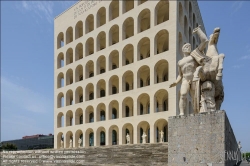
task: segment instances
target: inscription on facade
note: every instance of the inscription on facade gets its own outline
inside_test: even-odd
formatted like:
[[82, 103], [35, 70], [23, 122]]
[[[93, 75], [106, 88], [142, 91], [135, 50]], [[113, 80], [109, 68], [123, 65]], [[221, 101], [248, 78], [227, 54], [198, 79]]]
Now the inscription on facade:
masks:
[[74, 8], [74, 19], [75, 19], [79, 16], [83, 14], [90, 9], [95, 6], [103, 0], [86, 0], [84, 1], [83, 1], [77, 4]]

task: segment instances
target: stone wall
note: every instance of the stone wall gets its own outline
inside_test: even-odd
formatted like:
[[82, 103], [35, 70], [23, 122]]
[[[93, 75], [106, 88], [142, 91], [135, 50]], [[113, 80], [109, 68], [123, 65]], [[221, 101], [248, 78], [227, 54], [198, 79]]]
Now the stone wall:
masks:
[[231, 158], [227, 155], [232, 153], [236, 154], [237, 150], [237, 143], [232, 129], [226, 114], [225, 111], [215, 111], [215, 112], [195, 114], [192, 114], [188, 116], [175, 116], [169, 118], [169, 149], [168, 154], [169, 158], [168, 162], [169, 166], [179, 166], [183, 165], [200, 166], [214, 165], [219, 166], [233, 166], [237, 161]]
[[[1, 156], [1, 166], [12, 166], [16, 165], [21, 166], [54, 166], [73, 165], [71, 166], [78, 165], [85, 165], [89, 166], [92, 165], [96, 166], [103, 165], [115, 166], [124, 165], [129, 166], [127, 165], [134, 166], [153, 166], [157, 165], [162, 166], [167, 166], [168, 158], [168, 143], [156, 143], [154, 144], [147, 144], [125, 145], [107, 146], [99, 147], [79, 148], [59, 150], [45, 150], [41, 151], [37, 150], [29, 151], [24, 151], [20, 154], [2, 153]], [[66, 164], [59, 163], [55, 163], [55, 160], [70, 160], [72, 159], [58, 158], [53, 160], [53, 156], [63, 156], [64, 153], [69, 157], [72, 155], [80, 156], [80, 158], [73, 157], [74, 160], [79, 160], [84, 161], [78, 164], [74, 164], [70, 163]], [[37, 163], [24, 163], [26, 159], [27, 162], [29, 160], [34, 161], [40, 161]], [[11, 162], [12, 161], [17, 160], [21, 162], [19, 163]], [[7, 158], [6, 155], [9, 155], [8, 163], [6, 163]], [[48, 156], [52, 155], [52, 156], [48, 158], [43, 158], [43, 156]], [[28, 159], [24, 157], [29, 156]], [[47, 162], [52, 162], [49, 164], [45, 162]], [[78, 151], [78, 154], [74, 153]], [[3, 159], [5, 161], [3, 164]], [[72, 151], [72, 153], [68, 152]]]

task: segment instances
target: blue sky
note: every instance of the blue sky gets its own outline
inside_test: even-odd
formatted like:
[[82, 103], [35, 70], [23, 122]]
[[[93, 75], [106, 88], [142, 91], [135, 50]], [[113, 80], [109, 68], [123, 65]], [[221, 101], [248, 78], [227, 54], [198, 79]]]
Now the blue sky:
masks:
[[[74, 1], [1, 1], [1, 141], [5, 140], [18, 139], [26, 135], [53, 133], [53, 104], [54, 60], [53, 49], [54, 44], [53, 23], [53, 18], [75, 3]], [[225, 55], [223, 77], [225, 97], [222, 107], [226, 111], [237, 139], [241, 141], [244, 151], [250, 151], [250, 88], [250, 49], [250, 2], [244, 1], [198, 1], [208, 37], [213, 32], [214, 27], [221, 27], [221, 32], [218, 45], [219, 53], [224, 53]]]

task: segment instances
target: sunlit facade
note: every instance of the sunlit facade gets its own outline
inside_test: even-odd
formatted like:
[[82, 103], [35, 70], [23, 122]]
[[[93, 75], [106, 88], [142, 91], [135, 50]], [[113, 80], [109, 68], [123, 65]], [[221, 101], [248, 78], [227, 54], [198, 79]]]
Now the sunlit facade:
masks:
[[[160, 131], [164, 131], [164, 142], [168, 142], [167, 117], [178, 115], [179, 86], [170, 89], [169, 85], [175, 81], [178, 72], [176, 63], [182, 58], [181, 48], [183, 44], [187, 42], [191, 43], [193, 48], [198, 45], [198, 37], [192, 35], [192, 29], [199, 25], [203, 25], [198, 6], [197, 1], [172, 1], [158, 0], [150, 1], [142, 0], [114, 1], [80, 1], [55, 18], [54, 39], [54, 134], [54, 148], [61, 148], [63, 142], [63, 148], [70, 148], [70, 140], [74, 141], [72, 147], [78, 147], [80, 137], [80, 147], [121, 145], [127, 143], [126, 135], [129, 134], [131, 144], [137, 144], [142, 143], [142, 134], [146, 133], [146, 143], [153, 143], [160, 142]], [[190, 99], [188, 97], [188, 110], [192, 111]]]

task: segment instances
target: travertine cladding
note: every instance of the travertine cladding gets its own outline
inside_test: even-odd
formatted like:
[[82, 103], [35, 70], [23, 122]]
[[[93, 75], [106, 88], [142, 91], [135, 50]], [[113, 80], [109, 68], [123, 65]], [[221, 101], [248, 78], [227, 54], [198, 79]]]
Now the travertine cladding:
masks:
[[[146, 132], [146, 143], [156, 143], [160, 141], [160, 131], [164, 131], [164, 142], [168, 142], [167, 137], [167, 120], [169, 116], [179, 115], [178, 103], [180, 86], [169, 89], [170, 83], [174, 81], [178, 71], [176, 63], [182, 58], [181, 46], [188, 41], [195, 49], [199, 43], [198, 36], [192, 34], [192, 30], [200, 24], [205, 29], [196, 1], [136, 0], [111, 0], [107, 1], [95, 0], [85, 0], [77, 3], [55, 18], [54, 25], [54, 148], [59, 149], [79, 146], [78, 140], [81, 139], [81, 147], [106, 145], [127, 144], [126, 136], [129, 132], [131, 144], [142, 144], [142, 133]], [[188, 109], [185, 110], [185, 114], [193, 113], [190, 97], [187, 97]]]
[[[167, 166], [168, 156], [168, 143], [159, 143], [157, 144], [146, 144], [128, 145], [106, 146], [98, 147], [94, 147], [75, 149], [73, 150], [77, 150], [86, 151], [85, 155], [82, 155], [82, 159], [86, 161], [82, 164], [77, 165], [88, 165], [86, 166], [92, 165], [97, 166], [102, 165], [115, 166], [124, 165], [129, 166], [127, 165], [134, 166], [153, 166], [157, 165], [162, 166]], [[39, 165], [48, 166], [76, 165], [78, 164], [22, 164], [18, 164], [19, 166], [23, 165], [30, 166]], [[17, 164], [4, 164], [7, 166], [13, 166]], [[43, 153], [43, 155], [52, 155], [47, 153]], [[63, 149], [67, 151], [72, 149], [70, 149]], [[62, 152], [64, 150], [57, 150]], [[69, 152], [67, 155], [71, 155]], [[49, 150], [52, 151], [56, 151], [56, 150]], [[21, 154], [24, 155], [26, 154]]]
[[169, 118], [169, 144], [168, 161], [170, 166], [179, 166], [183, 165], [200, 166], [206, 166], [210, 164], [221, 166], [230, 166], [234, 165], [236, 161], [228, 161], [226, 153], [230, 151], [237, 151], [237, 143], [232, 129], [226, 114], [225, 111], [216, 111], [214, 112], [210, 112], [198, 114], [192, 114], [188, 116], [175, 116]]

